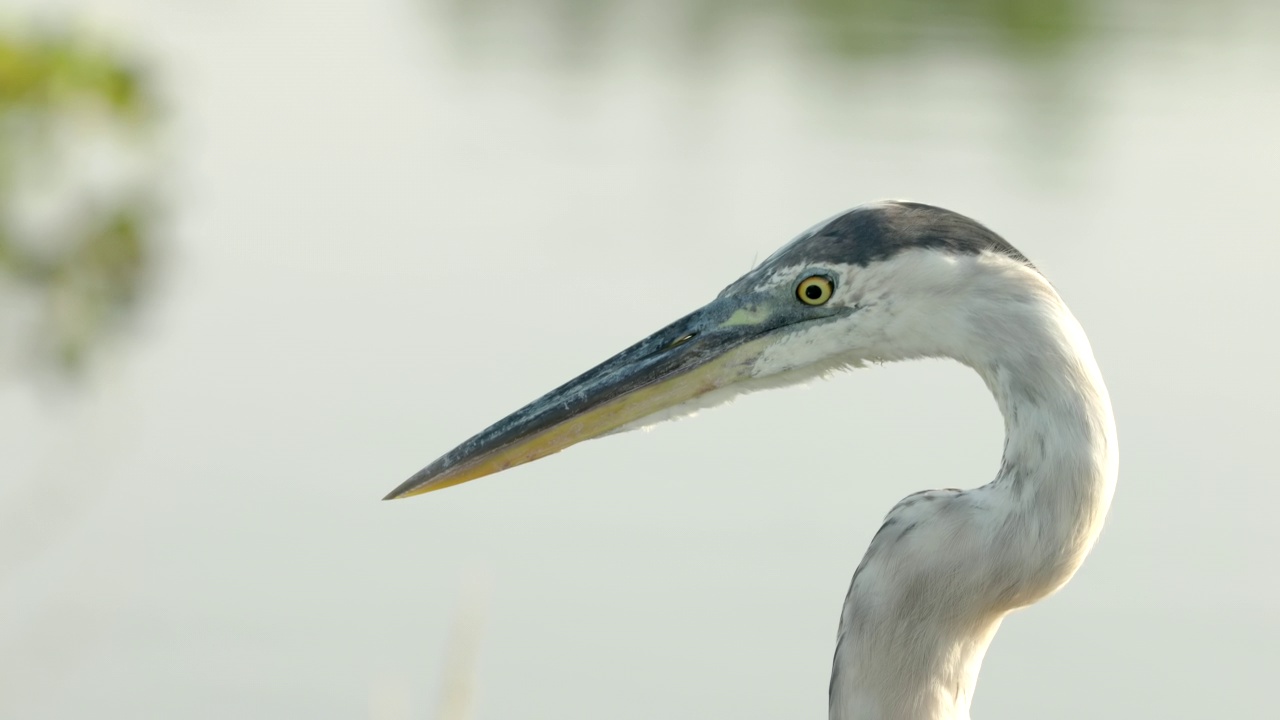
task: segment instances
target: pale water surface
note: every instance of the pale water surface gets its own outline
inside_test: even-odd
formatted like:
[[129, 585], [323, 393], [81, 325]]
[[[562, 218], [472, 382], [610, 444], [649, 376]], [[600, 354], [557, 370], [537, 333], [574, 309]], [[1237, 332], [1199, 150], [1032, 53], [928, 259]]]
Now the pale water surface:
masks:
[[985, 221], [1031, 257], [1055, 283], [1088, 330], [1114, 397], [1122, 441], [1122, 480], [1102, 543], [1061, 594], [1008, 620], [986, 659], [974, 712], [976, 719], [1265, 717], [1272, 712], [1280, 635], [1276, 447], [1280, 400], [1276, 267], [1280, 266], [1280, 16], [1272, 3], [1121, 5], [1086, 16], [1084, 30], [1041, 53], [941, 29], [859, 56], [793, 18], [743, 11], [702, 34], [669, 5], [615, 2], [585, 26], [574, 25], [571, 3], [416, 4], [407, 2], [22, 2], [4, 15], [65, 17], [132, 44], [152, 62], [164, 95], [168, 240], [154, 293], [132, 330], [105, 347], [85, 378], [67, 387], [10, 374], [0, 388], [0, 718], [437, 718], [450, 635], [464, 605], [479, 619], [474, 718], [823, 718], [838, 611], [850, 575], [886, 509], [911, 490], [983, 484], [997, 468], [1003, 425], [979, 378], [955, 364], [921, 363], [864, 370], [810, 387], [752, 396], [689, 421], [591, 443], [500, 476], [410, 502], [378, 502], [399, 481], [493, 420], [703, 302], [798, 231], [846, 207], [875, 198], [904, 197], [951, 207]]

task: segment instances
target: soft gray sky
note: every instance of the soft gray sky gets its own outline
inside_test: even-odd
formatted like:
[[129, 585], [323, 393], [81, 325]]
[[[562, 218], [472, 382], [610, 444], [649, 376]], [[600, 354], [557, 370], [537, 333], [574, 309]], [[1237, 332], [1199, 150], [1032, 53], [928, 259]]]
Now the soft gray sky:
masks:
[[9, 377], [0, 386], [0, 503], [25, 503], [27, 527], [0, 529], [7, 577], [0, 578], [0, 718], [434, 718], [449, 634], [464, 596], [484, 607], [476, 678], [476, 718], [822, 718], [838, 613], [849, 578], [885, 510], [917, 488], [986, 483], [998, 466], [1002, 422], [979, 379], [956, 364], [924, 363], [869, 369], [801, 389], [750, 396], [689, 421], [585, 444], [532, 465], [428, 497], [388, 504], [377, 499], [414, 471], [492, 421], [707, 300], [751, 265], [813, 222], [868, 199], [905, 196], [978, 217], [1014, 243], [1052, 279], [1089, 332], [1115, 401], [1122, 445], [1120, 486], [1103, 539], [1076, 579], [1056, 597], [1008, 619], [987, 657], [973, 714], [981, 718], [1252, 717], [1271, 704], [1280, 631], [1274, 438], [1280, 419], [1274, 280], [1280, 245], [1273, 209], [1280, 173], [1280, 49], [1264, 33], [1275, 12], [1245, 4], [1228, 20], [1169, 33], [1103, 33], [1048, 75], [989, 56], [943, 52], [846, 68], [828, 63], [771, 25], [745, 26], [706, 65], [689, 72], [666, 54], [662, 22], [632, 22], [611, 32], [590, 71], [565, 71], [518, 19], [491, 25], [507, 52], [465, 52], [436, 6], [392, 0], [362, 3], [28, 2], [138, 43], [157, 64], [166, 98], [172, 234], [160, 287], [134, 332], [115, 343], [74, 393]]

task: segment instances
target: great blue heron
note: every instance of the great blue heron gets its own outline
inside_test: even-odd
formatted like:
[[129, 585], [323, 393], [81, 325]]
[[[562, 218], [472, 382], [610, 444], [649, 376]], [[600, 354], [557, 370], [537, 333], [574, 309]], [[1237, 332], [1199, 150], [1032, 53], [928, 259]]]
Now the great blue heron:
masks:
[[991, 390], [1006, 422], [1003, 462], [994, 481], [972, 490], [927, 490], [910, 495], [890, 510], [853, 577], [842, 611], [830, 687], [831, 720], [933, 720], [967, 718], [982, 658], [1004, 615], [1057, 591], [1074, 574], [1098, 536], [1113, 494], [1118, 462], [1116, 434], [1108, 394], [1084, 332], [1050, 283], [1021, 253], [986, 227], [966, 217], [937, 207], [905, 202], [881, 202], [858, 207], [809, 229], [720, 293], [718, 298], [491, 426], [415, 474], [387, 497], [398, 498], [448, 487], [546, 456], [586, 439], [654, 423], [726, 401], [738, 393], [792, 384], [865, 363], [928, 357], [951, 357], [975, 369]]

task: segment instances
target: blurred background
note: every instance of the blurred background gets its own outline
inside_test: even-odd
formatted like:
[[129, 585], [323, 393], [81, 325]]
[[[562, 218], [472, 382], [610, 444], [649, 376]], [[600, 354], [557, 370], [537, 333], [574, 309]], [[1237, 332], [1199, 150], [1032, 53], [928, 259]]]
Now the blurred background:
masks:
[[1280, 5], [1266, 0], [747, 0], [380, 0], [367, 2], [6, 0], [0, 8], [0, 718], [822, 718], [840, 605], [851, 574], [887, 508], [915, 489], [984, 484], [998, 466], [1003, 424], [977, 376], [953, 363], [920, 363], [863, 370], [803, 389], [754, 395], [690, 421], [584, 444], [553, 458], [447, 492], [388, 505], [377, 500], [407, 476], [490, 422], [700, 304], [806, 226], [853, 205], [886, 196], [935, 203], [976, 217], [1007, 237], [1049, 275], [1089, 332], [1113, 395], [1123, 446], [1119, 489], [1103, 539], [1074, 582], [1053, 598], [1009, 618], [987, 656], [973, 714], [980, 718], [1252, 717], [1272, 705], [1280, 631], [1274, 433], [1280, 426], [1276, 194], [1280, 179]]

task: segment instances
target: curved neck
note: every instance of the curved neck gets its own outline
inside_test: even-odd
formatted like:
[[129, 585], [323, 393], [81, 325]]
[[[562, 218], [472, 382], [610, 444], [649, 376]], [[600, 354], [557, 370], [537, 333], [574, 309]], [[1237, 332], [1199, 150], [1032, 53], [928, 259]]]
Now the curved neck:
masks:
[[1022, 301], [985, 308], [982, 326], [968, 333], [963, 346], [946, 352], [978, 370], [994, 394], [1007, 426], [1001, 471], [993, 482], [972, 490], [933, 490], [909, 496], [891, 510], [855, 573], [842, 613], [830, 691], [831, 720], [948, 720], [967, 717], [982, 659], [1001, 621], [1009, 611], [1038, 601], [1068, 582], [1096, 540], [1112, 496], [1117, 464], [1115, 432], [1108, 396], [1084, 333], [1047, 283]]

